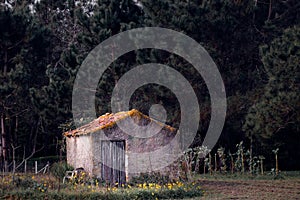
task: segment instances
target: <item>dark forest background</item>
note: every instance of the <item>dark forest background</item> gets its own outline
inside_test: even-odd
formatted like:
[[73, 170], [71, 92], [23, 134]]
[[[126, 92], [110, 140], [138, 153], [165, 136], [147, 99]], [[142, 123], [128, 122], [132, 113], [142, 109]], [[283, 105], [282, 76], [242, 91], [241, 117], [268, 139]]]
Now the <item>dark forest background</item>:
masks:
[[[120, 32], [140, 27], [154, 26], [168, 28], [184, 33], [204, 46], [216, 63], [220, 71], [226, 87], [228, 109], [225, 126], [216, 148], [223, 147], [228, 151], [235, 152], [237, 144], [241, 141], [257, 155], [264, 155], [269, 162], [273, 162], [272, 150], [279, 148], [279, 160], [283, 161], [280, 166], [281, 170], [300, 170], [300, 4], [299, 0], [157, 0], [153, 1], [143, 0], [134, 1], [128, 0], [103, 0], [93, 1], [83, 0], [79, 1], [69, 0], [44, 0], [36, 1], [2, 0], [0, 4], [0, 104], [1, 164], [14, 160], [21, 161], [25, 158], [36, 157], [63, 156], [64, 142], [62, 133], [75, 127], [71, 110], [72, 89], [76, 73], [87, 54], [102, 41]], [[99, 81], [96, 97], [97, 114], [101, 115], [110, 111], [110, 96], [115, 84], [122, 75], [136, 65], [153, 62], [165, 64], [173, 67], [187, 78], [198, 96], [201, 112], [200, 128], [192, 146], [199, 146], [204, 138], [210, 119], [210, 98], [204, 82], [201, 77], [191, 65], [178, 56], [163, 51], [146, 49], [125, 54], [109, 67]], [[155, 84], [151, 84], [138, 89], [131, 98], [131, 108], [135, 108], [147, 114], [151, 104], [158, 103], [164, 105], [168, 112], [167, 124], [177, 127], [180, 122], [180, 106], [173, 93], [166, 88]], [[86, 123], [92, 119], [83, 119]]]

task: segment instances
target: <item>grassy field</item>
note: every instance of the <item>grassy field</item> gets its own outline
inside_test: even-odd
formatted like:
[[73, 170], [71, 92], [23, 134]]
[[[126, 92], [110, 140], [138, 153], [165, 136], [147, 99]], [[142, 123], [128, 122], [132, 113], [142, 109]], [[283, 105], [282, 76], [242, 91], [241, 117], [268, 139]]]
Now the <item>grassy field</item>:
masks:
[[169, 199], [167, 198], [177, 199], [190, 198], [203, 196], [203, 191], [199, 183], [193, 182], [183, 182], [179, 181], [167, 182], [161, 182], [157, 183], [153, 182], [143, 182], [141, 183], [133, 182], [125, 184], [106, 185], [97, 179], [82, 175], [68, 182], [63, 184], [56, 178], [50, 174], [45, 175], [25, 174], [8, 174], [0, 176], [0, 199], [33, 199], [37, 200], [50, 199], [61, 199], [66, 200], [70, 199], [87, 200], [95, 200], [99, 199], [112, 200], [134, 200], [151, 199], [155, 200], [160, 199]]
[[[0, 184], [1, 193], [0, 194], [0, 199], [26, 199], [103, 199], [184, 199], [188, 200], [199, 199], [255, 199], [262, 200], [300, 199], [300, 172], [282, 172], [281, 175], [276, 177], [272, 175], [256, 176], [236, 174], [232, 175], [223, 175], [219, 174], [209, 175], [201, 175], [194, 177], [193, 183], [184, 183], [180, 182], [169, 184], [164, 186], [157, 184], [146, 184], [128, 185], [124, 187], [106, 187], [89, 184], [66, 184], [62, 185], [58, 188], [57, 180], [49, 175], [20, 175], [13, 181], [11, 176], [1, 177]], [[191, 196], [194, 192], [194, 197]]]
[[272, 200], [295, 199], [300, 199], [300, 172], [299, 171], [295, 172], [282, 172], [280, 176], [276, 177], [269, 175], [261, 176], [239, 175], [237, 174], [224, 176], [226, 175], [199, 176], [198, 181], [204, 191], [204, 196], [196, 199], [244, 199], [267, 200]]

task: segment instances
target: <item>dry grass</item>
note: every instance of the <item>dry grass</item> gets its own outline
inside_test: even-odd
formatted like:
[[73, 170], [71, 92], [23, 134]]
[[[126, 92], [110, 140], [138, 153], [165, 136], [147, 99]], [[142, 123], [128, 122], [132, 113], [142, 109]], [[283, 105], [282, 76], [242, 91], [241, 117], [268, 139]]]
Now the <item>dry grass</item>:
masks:
[[266, 200], [270, 199], [271, 200], [294, 199], [300, 199], [300, 178], [294, 178], [296, 179], [282, 180], [211, 180], [205, 179], [199, 180], [200, 183], [205, 192], [204, 196], [200, 199], [245, 199]]

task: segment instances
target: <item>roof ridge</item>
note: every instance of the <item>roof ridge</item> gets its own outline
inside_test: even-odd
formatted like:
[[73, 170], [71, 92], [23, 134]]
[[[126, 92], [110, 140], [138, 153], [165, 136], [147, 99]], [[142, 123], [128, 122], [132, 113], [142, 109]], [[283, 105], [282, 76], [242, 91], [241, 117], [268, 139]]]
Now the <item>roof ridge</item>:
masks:
[[117, 122], [126, 118], [130, 116], [137, 116], [135, 117], [147, 119], [155, 122], [163, 127], [165, 126], [169, 128], [173, 128], [172, 127], [162, 123], [150, 117], [135, 109], [131, 109], [130, 111], [122, 111], [115, 113], [106, 113], [102, 115], [88, 123], [77, 128], [73, 130], [67, 131], [62, 134], [65, 136], [71, 136], [82, 135], [94, 132], [114, 126]]

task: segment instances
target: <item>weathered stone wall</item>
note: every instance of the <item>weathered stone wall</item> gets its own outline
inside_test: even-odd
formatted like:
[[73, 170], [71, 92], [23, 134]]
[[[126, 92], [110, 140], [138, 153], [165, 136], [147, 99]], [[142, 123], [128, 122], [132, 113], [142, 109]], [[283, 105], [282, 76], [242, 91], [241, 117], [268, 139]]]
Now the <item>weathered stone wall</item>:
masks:
[[66, 137], [66, 141], [67, 157], [67, 163], [73, 166], [75, 166], [76, 162], [76, 137]]
[[83, 135], [79, 137], [73, 137], [67, 138], [66, 143], [67, 141], [67, 162], [75, 168], [80, 168], [80, 167], [84, 168], [87, 172], [92, 174], [92, 167], [93, 169], [92, 160], [92, 145], [91, 137], [88, 135]]
[[[126, 145], [125, 160], [125, 164], [126, 180], [128, 181], [133, 177], [138, 175], [136, 172], [138, 171], [151, 172], [159, 166], [165, 166], [157, 171], [162, 174], [169, 175], [174, 179], [177, 175], [177, 169], [174, 164], [169, 165], [166, 158], [174, 157], [174, 161], [177, 156], [177, 151], [175, 150], [173, 155], [166, 155], [162, 153], [152, 155], [154, 152], [161, 148], [165, 148], [165, 153], [173, 152], [172, 148], [176, 149], [178, 147], [176, 145], [172, 145], [168, 148], [164, 147], [167, 145], [173, 140], [176, 134], [175, 130], [164, 127], [160, 132], [153, 136], [148, 138], [139, 138], [133, 137], [125, 133], [116, 126], [104, 130], [101, 134], [101, 132], [93, 133], [93, 147], [95, 155], [98, 155], [98, 161], [100, 160], [101, 151], [100, 144], [103, 139], [103, 135], [104, 135], [111, 140], [125, 140]], [[94, 170], [97, 174], [101, 175], [100, 166], [101, 166], [100, 162], [95, 162], [94, 163]], [[157, 159], [156, 156], [161, 158]]]
[[[162, 130], [154, 136], [147, 138], [137, 138], [125, 133], [116, 125], [105, 129], [84, 135], [67, 138], [67, 162], [75, 167], [82, 167], [92, 175], [100, 177], [101, 175], [101, 140], [125, 140], [125, 163], [126, 181], [130, 180], [134, 176], [138, 176], [135, 172], [140, 170], [136, 167], [141, 167], [145, 171], [149, 172], [153, 171], [156, 166], [167, 166], [158, 170], [162, 174], [169, 175], [173, 178], [177, 176], [178, 170], [174, 164], [168, 165], [163, 156], [171, 157], [169, 156], [177, 156], [177, 150], [175, 150], [173, 155], [165, 155], [161, 154], [157, 155], [147, 155], [142, 153], [152, 152], [157, 150], [170, 143], [174, 138], [176, 134], [175, 129], [166, 126], [162, 126]], [[149, 123], [149, 119], [135, 118], [134, 121], [141, 125], [145, 125]], [[159, 160], [155, 159], [154, 156], [162, 156]], [[177, 145], [171, 145], [171, 148], [177, 149]], [[166, 149], [166, 152], [173, 152], [169, 149]], [[142, 161], [145, 165], [141, 164]], [[132, 131], [136, 131], [133, 128]], [[136, 153], [138, 154], [131, 154]]]
[[[101, 146], [100, 148], [101, 140], [101, 133], [97, 133], [99, 132], [95, 133], [91, 134], [92, 148], [92, 156], [93, 154], [92, 163], [93, 167], [92, 171], [93, 175], [99, 178], [101, 177]], [[102, 131], [98, 131], [100, 132]]]

